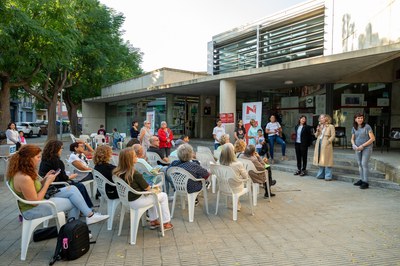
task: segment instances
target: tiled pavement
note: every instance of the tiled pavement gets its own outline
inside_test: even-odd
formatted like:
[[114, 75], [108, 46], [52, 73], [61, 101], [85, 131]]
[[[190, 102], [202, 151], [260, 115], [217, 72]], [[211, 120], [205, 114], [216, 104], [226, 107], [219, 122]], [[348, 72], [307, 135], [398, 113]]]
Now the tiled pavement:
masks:
[[[174, 229], [165, 233], [165, 238], [160, 237], [157, 231], [139, 228], [137, 245], [133, 246], [128, 244], [128, 215], [125, 216], [125, 222], [121, 237], [116, 234], [119, 217], [115, 218], [113, 231], [107, 231], [106, 222], [89, 226], [97, 243], [92, 245], [90, 251], [78, 260], [67, 262], [57, 262], [57, 265], [238, 265], [400, 265], [400, 191], [377, 188], [372, 188], [363, 191], [349, 183], [337, 181], [327, 182], [310, 177], [296, 177], [288, 173], [273, 171], [278, 183], [273, 189], [276, 194], [271, 203], [259, 196], [258, 204], [255, 208], [255, 216], [251, 216], [247, 197], [242, 198], [242, 210], [239, 214], [237, 222], [232, 221], [232, 210], [226, 208], [223, 199], [218, 216], [214, 215], [216, 195], [209, 192], [209, 215], [205, 214], [201, 205], [195, 209], [195, 219], [193, 223], [188, 222], [187, 210], [182, 210], [178, 205], [173, 219]], [[16, 208], [8, 191], [1, 181], [0, 188], [0, 265], [47, 265], [54, 250], [56, 239], [36, 243], [31, 242], [25, 262], [20, 261], [20, 244], [21, 228], [17, 218]]]

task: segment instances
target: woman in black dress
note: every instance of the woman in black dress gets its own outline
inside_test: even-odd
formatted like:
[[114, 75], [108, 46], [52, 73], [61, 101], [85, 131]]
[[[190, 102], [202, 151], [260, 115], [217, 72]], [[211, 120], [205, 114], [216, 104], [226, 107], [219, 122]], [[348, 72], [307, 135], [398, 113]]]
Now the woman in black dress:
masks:
[[307, 124], [307, 120], [306, 116], [302, 115], [299, 119], [298, 123], [295, 127], [296, 140], [295, 141], [295, 148], [297, 163], [297, 171], [293, 174], [303, 176], [307, 174], [306, 168], [307, 166], [307, 162], [308, 148], [312, 143], [314, 139], [313, 136], [312, 127]]

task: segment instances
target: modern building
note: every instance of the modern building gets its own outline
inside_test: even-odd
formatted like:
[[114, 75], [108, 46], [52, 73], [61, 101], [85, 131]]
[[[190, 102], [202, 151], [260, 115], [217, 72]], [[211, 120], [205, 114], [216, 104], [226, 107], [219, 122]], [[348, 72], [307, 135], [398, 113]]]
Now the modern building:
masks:
[[[176, 134], [187, 134], [193, 137], [209, 138], [216, 119], [221, 113], [234, 114], [234, 121], [241, 117], [243, 102], [262, 102], [262, 124], [267, 123], [269, 114], [279, 114], [287, 136], [291, 134], [300, 114], [305, 114], [314, 124], [319, 114], [326, 113], [333, 115], [335, 125], [345, 128], [349, 137], [355, 111], [364, 112], [375, 131], [379, 141], [391, 127], [400, 127], [400, 70], [400, 0], [355, 0], [351, 1], [311, 0], [292, 7], [252, 23], [238, 27], [214, 36], [208, 44], [208, 61], [207, 74], [164, 68], [103, 88], [101, 96], [84, 100], [83, 105], [83, 129], [85, 133], [95, 132], [100, 124], [105, 123], [108, 131], [116, 127], [122, 132], [127, 132], [133, 120], [144, 121], [147, 117], [153, 120], [155, 129], [161, 120], [166, 120]], [[233, 132], [234, 122], [225, 125], [228, 132]]]

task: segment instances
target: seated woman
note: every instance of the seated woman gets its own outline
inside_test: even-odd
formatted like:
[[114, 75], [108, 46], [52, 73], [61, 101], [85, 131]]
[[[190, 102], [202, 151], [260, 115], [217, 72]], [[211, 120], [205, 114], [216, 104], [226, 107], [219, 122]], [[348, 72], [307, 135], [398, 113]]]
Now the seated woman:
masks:
[[243, 153], [245, 150], [247, 145], [245, 141], [241, 139], [237, 140], [234, 144], [234, 151], [237, 158], [239, 158], [239, 155]]
[[[167, 170], [171, 167], [179, 167], [184, 169], [194, 176], [196, 178], [203, 178], [207, 180], [210, 174], [206, 169], [201, 166], [199, 161], [194, 160], [194, 152], [192, 146], [186, 143], [180, 145], [177, 150], [178, 160], [173, 161], [169, 166]], [[188, 180], [187, 186], [187, 190], [189, 194], [191, 193], [200, 191], [202, 188], [202, 184], [200, 181], [196, 181]], [[200, 203], [196, 197], [195, 205], [197, 206]]]
[[[133, 148], [126, 148], [121, 151], [119, 155], [119, 163], [115, 170], [114, 168], [113, 174], [119, 177], [125, 181], [128, 185], [137, 191], [149, 191], [151, 188], [140, 173], [134, 169], [134, 165], [137, 161], [137, 157], [135, 152]], [[164, 223], [164, 230], [169, 230], [173, 228], [173, 226], [170, 222], [170, 213], [168, 203], [168, 199], [166, 193], [161, 192], [157, 194], [160, 203], [162, 215]], [[140, 208], [149, 205], [154, 199], [145, 195], [138, 195], [130, 193], [128, 197], [132, 208]], [[153, 207], [148, 210], [150, 221], [150, 229], [155, 229], [160, 226], [160, 224], [157, 219], [158, 219], [158, 215], [155, 207]]]
[[[101, 145], [96, 148], [93, 161], [95, 165], [94, 169], [101, 173], [101, 174], [111, 182], [114, 183], [112, 179], [112, 173], [116, 166], [110, 163], [110, 162], [112, 158], [112, 149], [110, 146], [106, 145]], [[111, 186], [107, 184], [106, 185], [105, 189], [107, 195], [109, 199], [114, 199], [118, 198], [117, 190], [115, 186]]]
[[[231, 143], [227, 143], [222, 146], [221, 155], [219, 161], [221, 165], [229, 166], [234, 170], [235, 174], [235, 178], [231, 178], [229, 179], [229, 183], [231, 188], [234, 193], [238, 193], [244, 189], [244, 183], [243, 181], [247, 180], [249, 177], [247, 172], [242, 163], [239, 161], [237, 159], [234, 152], [234, 147]], [[238, 202], [238, 210], [240, 210], [240, 202]]]
[[[81, 171], [89, 171], [93, 169], [89, 167], [89, 162], [85, 154], [84, 155], [85, 147], [86, 146], [90, 146], [89, 144], [80, 142], [75, 142], [70, 145], [70, 151], [72, 152], [69, 158], [69, 162], [73, 164], [74, 167]], [[93, 176], [91, 172], [81, 172], [77, 171], [77, 177], [74, 179], [79, 182], [82, 182], [93, 179]]]
[[[7, 173], [7, 177], [11, 188], [17, 195], [26, 200], [35, 201], [44, 200], [45, 195], [50, 185], [56, 178], [58, 174], [55, 170], [51, 170], [46, 174], [42, 180], [39, 180], [37, 169], [41, 159], [41, 149], [36, 145], [28, 144], [21, 147], [21, 149], [10, 158]], [[102, 215], [98, 213], [94, 213], [87, 205], [78, 189], [74, 186], [69, 186], [61, 188], [49, 200], [55, 203], [58, 211], [68, 211], [68, 217], [73, 217], [78, 220], [81, 212], [86, 218], [86, 223], [89, 225], [109, 218], [109, 215]], [[47, 216], [52, 214], [50, 207], [45, 205], [32, 205], [20, 203], [21, 212], [25, 219], [35, 219], [41, 217]]]
[[68, 176], [65, 171], [65, 166], [62, 160], [60, 159], [62, 155], [63, 147], [63, 142], [58, 140], [49, 140], [46, 144], [43, 150], [42, 157], [39, 169], [39, 175], [44, 176], [51, 170], [57, 171], [59, 168], [61, 171], [54, 181], [59, 182], [66, 182], [77, 187], [80, 192], [85, 200], [85, 201], [89, 208], [93, 208], [93, 204], [87, 191], [85, 186], [81, 183], [75, 182], [74, 180], [77, 176], [77, 174], [71, 174]]
[[220, 138], [220, 142], [219, 140], [220, 146], [216, 149], [220, 151], [222, 150], [222, 146], [227, 143], [230, 143], [230, 138], [229, 134], [223, 134]]
[[[245, 150], [244, 153], [239, 156], [239, 158], [242, 158], [250, 160], [258, 171], [264, 171], [266, 168], [265, 169], [265, 164], [263, 160], [258, 154], [254, 145], [248, 145]], [[249, 174], [253, 182], [254, 183], [263, 184], [265, 189], [265, 193], [263, 197], [268, 198], [268, 186], [267, 186], [265, 173], [255, 173], [251, 171], [250, 170]], [[269, 174], [268, 173], [269, 183], [271, 186], [276, 183], [276, 181], [272, 179], [271, 175]], [[270, 193], [271, 197], [275, 196], [276, 195], [271, 192]], [[268, 167], [269, 171], [271, 167]]]

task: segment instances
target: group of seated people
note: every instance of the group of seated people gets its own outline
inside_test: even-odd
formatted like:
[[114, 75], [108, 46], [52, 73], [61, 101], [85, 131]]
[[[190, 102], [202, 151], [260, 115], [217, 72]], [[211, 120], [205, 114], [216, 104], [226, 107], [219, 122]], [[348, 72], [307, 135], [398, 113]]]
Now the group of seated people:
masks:
[[[104, 177], [113, 182], [112, 177], [114, 175], [119, 177], [137, 191], [148, 191], [152, 188], [141, 173], [135, 169], [135, 163], [140, 162], [152, 173], [159, 171], [167, 172], [170, 167], [181, 167], [190, 173], [196, 178], [208, 179], [210, 172], [197, 161], [195, 153], [186, 136], [182, 138], [175, 152], [178, 159], [170, 162], [158, 146], [157, 136], [151, 136], [150, 147], [147, 152], [157, 152], [163, 161], [156, 167], [152, 167], [146, 160], [146, 152], [135, 138], [128, 142], [127, 148], [120, 151], [118, 165], [112, 165], [113, 150], [109, 145], [100, 145], [93, 151], [89, 144], [82, 141], [75, 142], [70, 145], [70, 152], [69, 161], [78, 171], [68, 174], [65, 170], [65, 166], [61, 158], [63, 148], [63, 142], [56, 140], [49, 140], [42, 151], [38, 146], [29, 144], [25, 145], [14, 155], [10, 158], [7, 173], [7, 177], [11, 188], [22, 198], [33, 201], [43, 200], [48, 189], [54, 181], [68, 182], [70, 186], [64, 186], [58, 185], [58, 192], [48, 199], [56, 204], [58, 210], [67, 212], [69, 217], [79, 218], [81, 212], [86, 218], [87, 225], [108, 219], [109, 215], [103, 215], [92, 210], [93, 206], [90, 196], [82, 182], [94, 179], [86, 155], [93, 152], [94, 169], [100, 172]], [[248, 145], [242, 140], [238, 140], [234, 147], [229, 141], [221, 146], [221, 155], [218, 163], [231, 167], [235, 172], [237, 179], [230, 184], [233, 192], [239, 192], [244, 186], [244, 181], [250, 177], [254, 183], [264, 184], [265, 190], [265, 197], [268, 197], [268, 188], [265, 174], [248, 173], [241, 162], [237, 158], [249, 159], [258, 170], [268, 169], [269, 184], [273, 185], [277, 182], [272, 179], [271, 170], [257, 153], [254, 145]], [[23, 216], [27, 219], [33, 219], [51, 214], [50, 207], [43, 205], [29, 205], [21, 203], [20, 207]], [[164, 229], [169, 231], [172, 227], [168, 203], [169, 186], [166, 186], [166, 191], [157, 194], [160, 203]], [[130, 205], [135, 208], [147, 205], [152, 198], [142, 195], [129, 194]], [[150, 228], [154, 229], [161, 226], [158, 220], [158, 215], [155, 208], [151, 208], [148, 213], [150, 220]], [[202, 183], [190, 180], [187, 185], [188, 193], [199, 192], [202, 188]], [[115, 187], [107, 185], [106, 190], [107, 198], [112, 199], [119, 198]], [[165, 174], [165, 182], [174, 189], [173, 181]]]

